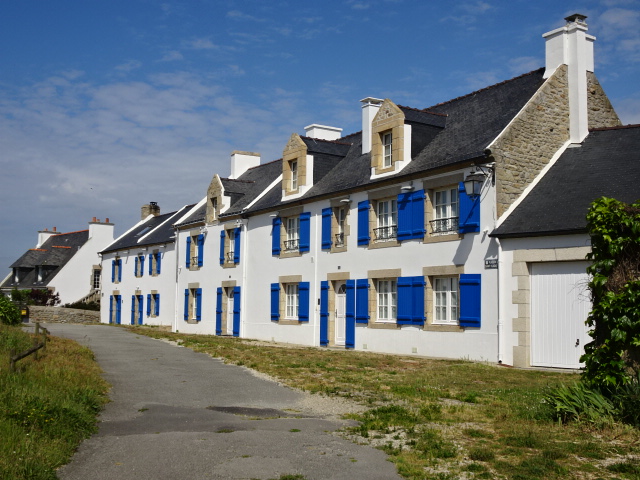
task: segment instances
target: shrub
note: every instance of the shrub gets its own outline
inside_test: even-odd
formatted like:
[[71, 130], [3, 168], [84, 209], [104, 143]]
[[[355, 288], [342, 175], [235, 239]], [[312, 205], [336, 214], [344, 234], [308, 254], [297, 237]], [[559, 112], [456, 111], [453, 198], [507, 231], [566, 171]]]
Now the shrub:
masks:
[[17, 325], [21, 323], [21, 315], [19, 310], [17, 306], [10, 300], [4, 296], [0, 296], [0, 323], [7, 325]]
[[85, 303], [80, 301], [76, 302], [63, 305], [64, 308], [69, 308], [85, 310], [92, 311], [100, 311], [100, 304], [96, 302], [89, 302]]
[[617, 416], [618, 412], [613, 403], [599, 391], [591, 388], [582, 382], [578, 382], [573, 385], [567, 386], [562, 385], [552, 390], [544, 395], [544, 401], [549, 404], [552, 408], [554, 418], [565, 423], [569, 421], [578, 421], [595, 424], [609, 423]]

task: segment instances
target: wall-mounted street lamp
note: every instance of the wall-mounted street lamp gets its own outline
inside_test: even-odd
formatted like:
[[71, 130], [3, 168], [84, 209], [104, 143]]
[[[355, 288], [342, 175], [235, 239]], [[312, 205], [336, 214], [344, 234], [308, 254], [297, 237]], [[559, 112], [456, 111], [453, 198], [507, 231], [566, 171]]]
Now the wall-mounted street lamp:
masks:
[[482, 188], [487, 178], [491, 178], [492, 185], [495, 185], [495, 168], [494, 164], [490, 164], [486, 165], [475, 165], [475, 170], [468, 175], [463, 182], [466, 194], [473, 199], [477, 197], [481, 194]]

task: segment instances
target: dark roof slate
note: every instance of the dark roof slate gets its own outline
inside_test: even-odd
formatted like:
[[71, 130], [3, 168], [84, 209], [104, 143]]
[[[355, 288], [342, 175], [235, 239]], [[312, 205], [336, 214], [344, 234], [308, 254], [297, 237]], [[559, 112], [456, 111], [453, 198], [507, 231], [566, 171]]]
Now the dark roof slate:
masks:
[[567, 149], [539, 182], [497, 229], [490, 235], [501, 238], [566, 234], [586, 232], [586, 214], [592, 201], [604, 195], [630, 204], [640, 199], [640, 125], [624, 127], [618, 127], [592, 130], [580, 147]]

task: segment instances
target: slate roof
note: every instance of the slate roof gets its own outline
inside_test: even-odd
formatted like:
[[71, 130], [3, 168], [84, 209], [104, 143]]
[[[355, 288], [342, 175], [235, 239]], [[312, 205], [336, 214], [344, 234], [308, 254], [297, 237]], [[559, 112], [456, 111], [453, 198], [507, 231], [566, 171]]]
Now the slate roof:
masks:
[[[358, 132], [344, 137], [333, 143], [338, 144], [350, 144], [342, 159], [318, 181], [314, 177], [315, 185], [301, 198], [304, 200], [351, 190], [366, 185], [373, 185], [392, 178], [398, 179], [478, 158], [484, 158], [486, 149], [490, 144], [533, 96], [544, 82], [543, 76], [544, 68], [534, 71], [460, 97], [421, 110], [403, 106], [398, 107], [404, 112], [406, 122], [413, 124], [412, 161], [397, 175], [380, 180], [370, 178], [370, 154], [361, 154], [362, 133]], [[289, 202], [281, 202], [281, 185], [276, 185], [252, 207], [251, 211], [274, 209]]]
[[604, 195], [630, 204], [640, 199], [640, 125], [623, 126], [591, 130], [581, 146], [567, 149], [539, 182], [506, 219], [491, 235], [500, 238], [555, 235], [586, 232], [586, 214], [592, 201]]
[[48, 273], [42, 282], [37, 283], [37, 286], [46, 286], [53, 279], [55, 275], [75, 254], [87, 241], [89, 237], [89, 230], [83, 230], [74, 232], [62, 233], [49, 237], [40, 247], [28, 250], [15, 262], [10, 267], [28, 271], [16, 286], [13, 282], [13, 276], [9, 277], [0, 287], [32, 288], [36, 283], [36, 273], [35, 268], [38, 266], [44, 266], [47, 273]]
[[174, 238], [173, 221], [195, 205], [188, 205], [176, 211], [148, 218], [143, 222], [138, 224], [132, 229], [119, 237], [111, 244], [104, 249], [101, 253], [106, 253], [126, 249], [165, 243], [174, 243]]

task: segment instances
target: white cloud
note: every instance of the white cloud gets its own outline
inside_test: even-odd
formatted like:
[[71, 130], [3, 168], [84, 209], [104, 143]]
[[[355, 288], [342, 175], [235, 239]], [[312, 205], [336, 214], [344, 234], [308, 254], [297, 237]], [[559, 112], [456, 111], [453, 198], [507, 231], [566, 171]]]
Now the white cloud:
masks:
[[135, 60], [130, 60], [122, 64], [116, 66], [115, 69], [122, 72], [129, 72], [136, 69], [140, 68], [143, 64], [139, 61]]
[[518, 75], [527, 73], [543, 66], [544, 66], [544, 60], [540, 58], [528, 56], [523, 57], [519, 57], [509, 60], [508, 64], [510, 73], [513, 75]]
[[216, 49], [219, 47], [213, 43], [210, 39], [206, 38], [201, 38], [197, 39], [194, 39], [188, 42], [188, 45], [192, 48], [197, 50], [208, 49]]
[[262, 22], [266, 21], [265, 19], [253, 16], [242, 12], [237, 10], [234, 10], [227, 12], [227, 17], [239, 20], [245, 20], [257, 22]]
[[166, 52], [160, 60], [161, 61], [167, 62], [174, 61], [178, 61], [183, 59], [183, 56], [179, 51], [175, 50], [171, 50], [173, 51]]

